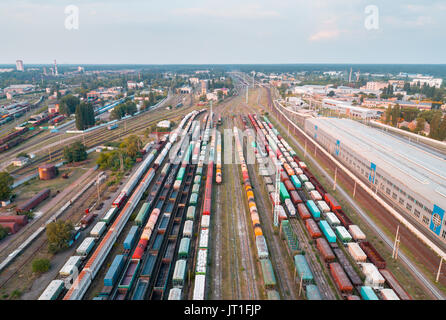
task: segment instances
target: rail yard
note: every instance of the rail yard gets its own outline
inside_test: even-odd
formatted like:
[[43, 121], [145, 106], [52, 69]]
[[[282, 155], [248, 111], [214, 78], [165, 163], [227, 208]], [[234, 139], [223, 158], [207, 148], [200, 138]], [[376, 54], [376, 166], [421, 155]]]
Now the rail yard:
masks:
[[[155, 106], [119, 120], [105, 123], [87, 130], [74, 130], [74, 124], [66, 122], [65, 130], [29, 135], [30, 124], [0, 138], [0, 149], [4, 161], [11, 161], [19, 151], [36, 154], [28, 165], [10, 170], [17, 181], [18, 194], [28, 192], [34, 177], [43, 164], [55, 164], [70, 175], [68, 180], [59, 179], [57, 193], [50, 183], [41, 185], [49, 187], [13, 208], [18, 213], [35, 212], [29, 219], [0, 216], [1, 223], [18, 228], [0, 243], [0, 293], [9, 291], [20, 283], [19, 278], [30, 274], [31, 262], [38, 256], [51, 257], [51, 270], [37, 277], [33, 274], [22, 288], [24, 299], [53, 300], [395, 300], [444, 299], [445, 278], [441, 272], [436, 285], [430, 275], [436, 271], [436, 259], [443, 247], [436, 251], [416, 239], [409, 225], [401, 224], [398, 230], [402, 246], [399, 260], [394, 259], [393, 245], [384, 239], [394, 236], [398, 220], [344, 172], [332, 165], [330, 157], [322, 153], [324, 120], [297, 116], [278, 102], [274, 89], [251, 80], [244, 73], [231, 73], [235, 94], [217, 103], [203, 106], [188, 94], [170, 94]], [[121, 141], [135, 134], [142, 137], [146, 129], [168, 119], [175, 125], [167, 131], [147, 135], [138, 150], [138, 159], [126, 173], [119, 175], [98, 165], [97, 148], [106, 148], [107, 143]], [[60, 253], [52, 254], [47, 250], [49, 225], [61, 220], [72, 221], [74, 229], [69, 245]], [[88, 160], [71, 167], [64, 164], [65, 146], [76, 141], [82, 142], [88, 151]], [[96, 114], [101, 115], [125, 102], [121, 99], [96, 109]], [[56, 117], [39, 119], [40, 123], [54, 119], [53, 124], [65, 119]], [[409, 256], [404, 246], [414, 249]], [[322, 146], [317, 145], [317, 133]], [[429, 235], [428, 240], [439, 242]], [[118, 161], [122, 170], [123, 160]]]

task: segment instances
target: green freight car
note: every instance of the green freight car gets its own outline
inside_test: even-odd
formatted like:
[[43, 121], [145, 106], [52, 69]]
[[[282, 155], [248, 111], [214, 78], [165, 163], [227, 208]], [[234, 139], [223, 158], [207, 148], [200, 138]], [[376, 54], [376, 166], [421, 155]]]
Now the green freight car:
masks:
[[279, 189], [281, 201], [285, 201], [285, 199], [290, 199], [290, 196], [284, 184], [285, 183], [280, 182], [280, 189]]
[[268, 259], [263, 259], [261, 260], [260, 260], [263, 277], [265, 287], [268, 288], [274, 288], [276, 285], [276, 280], [272, 266], [271, 261]]
[[136, 218], [135, 219], [135, 223], [138, 225], [142, 225], [146, 219], [147, 215], [149, 211], [150, 204], [148, 203], [144, 203], [141, 208]]
[[195, 218], [196, 207], [194, 206], [189, 206], [187, 210], [187, 212], [186, 219], [189, 220], [194, 220]]
[[183, 168], [180, 168], [178, 173], [177, 176], [176, 180], [180, 180], [182, 181], [184, 177], [185, 173], [185, 168], [181, 167]]
[[190, 239], [185, 237], [186, 238], [182, 238], [180, 244], [178, 252], [178, 256], [180, 259], [183, 258], [187, 258], [189, 253], [190, 243]]

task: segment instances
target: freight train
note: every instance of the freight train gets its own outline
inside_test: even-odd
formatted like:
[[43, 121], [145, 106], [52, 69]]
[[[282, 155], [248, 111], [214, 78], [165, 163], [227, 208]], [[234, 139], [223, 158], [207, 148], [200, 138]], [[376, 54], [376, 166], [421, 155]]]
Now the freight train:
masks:
[[[317, 240], [317, 246], [326, 262], [334, 263], [336, 257], [340, 262], [340, 266], [349, 281], [358, 288], [363, 283], [342, 251], [337, 246], [337, 239], [342, 244], [353, 244], [359, 243], [358, 247], [363, 249], [367, 257], [377, 268], [382, 270], [386, 266], [385, 261], [373, 246], [365, 240], [365, 235], [348, 217], [334, 197], [327, 192], [289, 145], [277, 132], [267, 117], [263, 117], [264, 121], [259, 121], [256, 115], [247, 115], [258, 134], [259, 140], [264, 143], [267, 151], [276, 155], [281, 164], [281, 201], [286, 200], [291, 192], [298, 192], [300, 199], [305, 197], [299, 186], [303, 185], [312, 200], [304, 200], [304, 203], [297, 203], [297, 209], [299, 216], [303, 219], [311, 237]], [[351, 291], [343, 289], [349, 288], [338, 266], [330, 266], [330, 270], [340, 290], [351, 296]], [[391, 288], [397, 288], [399, 297], [404, 299], [409, 297], [405, 291], [399, 290], [398, 285], [388, 283]], [[292, 210], [288, 210], [290, 217], [294, 217]], [[313, 219], [320, 220], [318, 226]], [[351, 255], [355, 258], [355, 254], [349, 250]], [[287, 182], [291, 175], [291, 183]], [[335, 258], [333, 251], [337, 254]]]

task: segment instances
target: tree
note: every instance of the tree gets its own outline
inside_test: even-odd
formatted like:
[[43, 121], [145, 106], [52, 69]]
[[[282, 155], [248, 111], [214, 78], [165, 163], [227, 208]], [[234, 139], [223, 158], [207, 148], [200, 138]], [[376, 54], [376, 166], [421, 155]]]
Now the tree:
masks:
[[69, 115], [75, 113], [77, 107], [80, 103], [80, 99], [72, 95], [67, 95], [60, 99], [59, 104], [59, 113]]
[[46, 228], [46, 233], [48, 241], [48, 248], [50, 252], [55, 253], [62, 251], [68, 247], [68, 243], [71, 238], [72, 232], [75, 229], [70, 221], [57, 220], [57, 221], [48, 224]]
[[435, 139], [439, 139], [440, 137], [440, 132], [441, 116], [442, 118], [441, 112], [436, 112], [434, 115], [430, 124], [430, 130], [429, 137]]
[[441, 141], [444, 141], [446, 138], [446, 115], [444, 115], [442, 121], [439, 127], [438, 139]]
[[12, 176], [9, 173], [5, 172], [0, 172], [0, 200], [9, 200], [10, 197], [12, 193], [12, 187], [14, 180]]
[[86, 151], [86, 147], [81, 142], [77, 141], [71, 145], [64, 148], [64, 157], [68, 163], [75, 162], [83, 161], [83, 160], [87, 159], [88, 155]]
[[50, 268], [50, 261], [47, 259], [43, 258], [41, 259], [37, 259], [33, 260], [32, 265], [32, 269], [34, 273], [43, 273], [47, 272]]
[[219, 101], [223, 100], [224, 94], [223, 96], [223, 91], [219, 90], [217, 92], [217, 96]]
[[8, 233], [8, 229], [0, 225], [0, 240], [1, 240], [7, 236], [9, 232]]
[[426, 120], [423, 118], [420, 117], [416, 119], [417, 125], [416, 123], [416, 127], [414, 131], [417, 133], [424, 130], [425, 124], [426, 124]]
[[136, 156], [142, 148], [142, 142], [140, 138], [134, 135], [132, 135], [127, 138], [123, 142], [120, 147], [125, 151], [128, 156], [132, 158], [135, 158]]
[[75, 114], [76, 116], [76, 126], [78, 130], [84, 130], [88, 128], [89, 126], [93, 126], [95, 123], [94, 111], [93, 106], [89, 103], [80, 103], [76, 108]]

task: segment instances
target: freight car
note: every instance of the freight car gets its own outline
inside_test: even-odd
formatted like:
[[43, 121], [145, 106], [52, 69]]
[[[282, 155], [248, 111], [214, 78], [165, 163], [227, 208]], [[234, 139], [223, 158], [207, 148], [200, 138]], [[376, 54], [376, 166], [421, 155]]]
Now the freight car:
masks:
[[370, 260], [378, 269], [382, 269], [386, 268], [386, 262], [373, 246], [370, 242], [364, 241], [359, 244], [361, 248], [365, 253]]
[[298, 212], [302, 220], [305, 220], [311, 218], [311, 216], [305, 204], [303, 203], [299, 203], [297, 206]]
[[314, 277], [312, 272], [304, 255], [296, 255], [295, 254], [294, 259], [295, 270], [299, 278], [303, 283], [308, 284], [313, 283], [314, 281]]
[[117, 255], [114, 259], [104, 278], [104, 286], [108, 287], [112, 287], [116, 285], [117, 280], [122, 271], [125, 264], [125, 257], [127, 256], [121, 255]]
[[388, 284], [395, 292], [399, 297], [402, 300], [412, 300], [412, 298], [402, 287], [390, 271], [386, 269], [381, 269], [380, 271], [381, 275], [385, 278], [385, 280]]
[[307, 300], [323, 300], [319, 290], [317, 286], [312, 284], [308, 285], [305, 287], [306, 295]]
[[21, 213], [29, 211], [33, 209], [50, 196], [50, 189], [46, 189], [41, 191], [36, 195], [26, 202], [17, 206], [16, 211], [17, 213]]
[[276, 280], [271, 262], [269, 259], [264, 259], [260, 260], [263, 278], [264, 284], [267, 289], [273, 288], [277, 285]]
[[336, 243], [336, 241], [337, 239], [335, 234], [329, 224], [325, 220], [321, 220], [319, 223], [320, 230], [322, 231], [326, 238], [329, 243]]
[[39, 297], [38, 300], [56, 300], [64, 289], [64, 281], [60, 280], [53, 280]]
[[305, 223], [306, 227], [309, 232], [310, 236], [314, 239], [320, 237], [321, 237], [321, 233], [317, 225], [313, 219], [307, 219]]
[[316, 245], [317, 247], [321, 253], [321, 255], [325, 262], [332, 262], [335, 260], [335, 256], [331, 248], [327, 242], [324, 238], [319, 238], [317, 239], [316, 240]]
[[358, 286], [363, 284], [363, 282], [360, 277], [351, 265], [349, 261], [341, 249], [337, 248], [334, 248], [333, 251], [337, 258], [340, 264], [353, 284], [353, 285]]
[[336, 262], [333, 262], [329, 264], [329, 266], [331, 274], [334, 279], [336, 284], [341, 292], [346, 293], [350, 293], [354, 290], [352, 284], [343, 270], [340, 264]]

